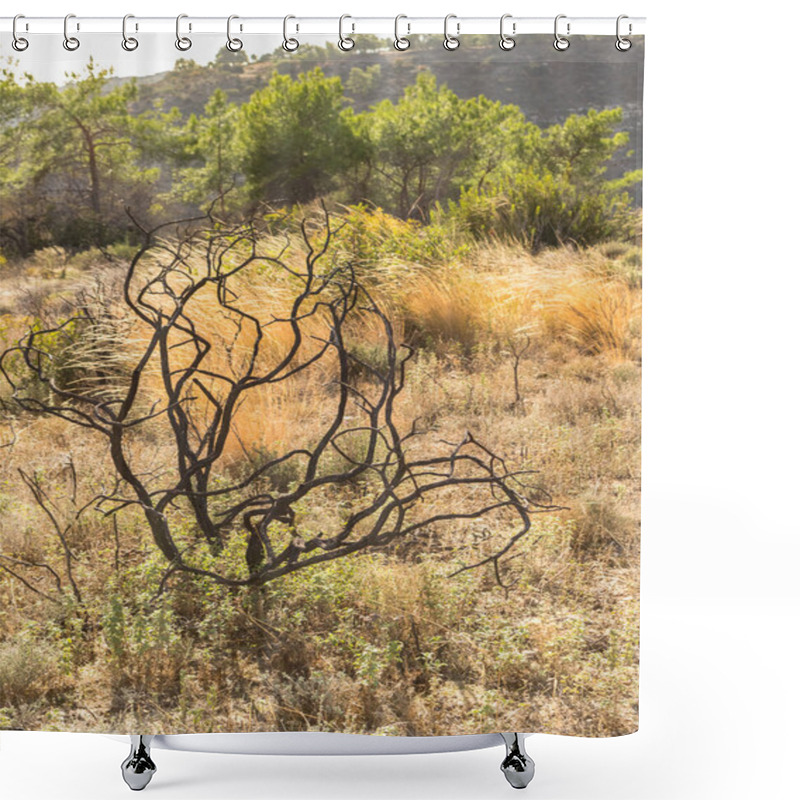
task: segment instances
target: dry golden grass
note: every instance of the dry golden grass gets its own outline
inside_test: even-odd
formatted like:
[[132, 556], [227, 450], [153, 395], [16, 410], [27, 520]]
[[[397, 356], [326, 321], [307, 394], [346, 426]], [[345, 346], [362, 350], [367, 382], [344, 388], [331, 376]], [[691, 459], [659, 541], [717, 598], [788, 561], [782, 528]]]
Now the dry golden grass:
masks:
[[543, 318], [546, 329], [556, 335], [566, 336], [577, 344], [581, 352], [593, 354], [608, 353], [622, 359], [631, 353], [633, 334], [640, 315], [640, 298], [625, 284], [618, 281], [571, 275], [562, 282], [557, 282], [543, 307]]
[[562, 339], [576, 345], [585, 354], [609, 354], [618, 360], [637, 355], [642, 292], [614, 271], [613, 264], [598, 251], [548, 251], [536, 257], [507, 244], [488, 243], [451, 268], [419, 268], [405, 275], [400, 288], [393, 287], [386, 300], [411, 337], [442, 351], [456, 347], [462, 354], [471, 355], [480, 347], [508, 347], [511, 342], [533, 338], [540, 340]]
[[[454, 561], [488, 554], [503, 531], [499, 520], [488, 518], [432, 527], [399, 547], [296, 574], [260, 590], [233, 595], [203, 582], [175, 586], [159, 606], [151, 601], [163, 566], [143, 538], [135, 508], [121, 514], [116, 531], [109, 520], [89, 513], [69, 534], [85, 606], [78, 611], [68, 597], [57, 605], [29, 591], [7, 572], [0, 575], [0, 674], [8, 687], [0, 700], [0, 727], [111, 731], [145, 726], [162, 732], [232, 730], [331, 730], [419, 735], [526, 729], [596, 736], [635, 730], [638, 663], [639, 335], [640, 289], [618, 266], [630, 251], [608, 246], [580, 252], [567, 249], [532, 256], [514, 245], [489, 242], [475, 247], [450, 267], [399, 263], [395, 277], [370, 285], [391, 316], [399, 338], [417, 342], [396, 415], [402, 428], [416, 419], [424, 435], [408, 444], [413, 453], [429, 452], [470, 430], [515, 466], [538, 470], [533, 479], [570, 510], [536, 518], [533, 531], [501, 566], [502, 587], [490, 568], [447, 578]], [[18, 481], [17, 467], [40, 471], [63, 515], [72, 509], [68, 456], [79, 468], [81, 498], [102, 486], [110, 471], [105, 443], [59, 419], [28, 416], [15, 420], [17, 438], [0, 463], [0, 552], [50, 564], [63, 575], [64, 561], [51, 527]], [[310, 438], [324, 421], [331, 367], [321, 362], [319, 371], [254, 392], [239, 408], [221, 470], [235, 470], [238, 462]], [[198, 296], [196, 315], [213, 346], [207, 364], [224, 374], [237, 374], [252, 343], [253, 331], [244, 326], [232, 348], [236, 325], [216, 308], [213, 296]], [[290, 279], [265, 269], [237, 286], [241, 304], [266, 319], [285, 310], [293, 292]], [[131, 443], [133, 461], [152, 469], [169, 463], [172, 453], [159, 429]], [[383, 333], [374, 318], [362, 316], [350, 328], [351, 343], [365, 359], [379, 358]], [[317, 526], [335, 524], [337, 506], [365, 488], [354, 486], [329, 493], [303, 512]], [[273, 365], [291, 342], [284, 323], [267, 327], [261, 366]], [[136, 326], [125, 336], [125, 357], [141, 351], [147, 330]], [[34, 569], [25, 572], [39, 589], [54, 594], [54, 584]], [[6, 336], [24, 328], [25, 315], [5, 316]], [[23, 666], [30, 656], [44, 666], [31, 681]], [[146, 378], [146, 394], [156, 396], [159, 380], [153, 370]], [[310, 320], [308, 334], [321, 334], [321, 322]]]
[[413, 278], [405, 283], [399, 303], [405, 316], [405, 328], [413, 335], [416, 331], [431, 344], [440, 346], [456, 343], [469, 353], [485, 338], [487, 322], [492, 316], [491, 309], [485, 308], [489, 293], [474, 276], [467, 276], [456, 270], [441, 270], [434, 273], [422, 270]]

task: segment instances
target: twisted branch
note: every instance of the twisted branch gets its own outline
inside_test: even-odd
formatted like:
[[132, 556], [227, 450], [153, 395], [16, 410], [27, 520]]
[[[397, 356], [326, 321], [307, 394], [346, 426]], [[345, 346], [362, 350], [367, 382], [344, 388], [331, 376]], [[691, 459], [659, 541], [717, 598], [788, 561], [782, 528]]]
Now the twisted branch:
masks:
[[[467, 432], [460, 441], [432, 443], [421, 457], [412, 446], [421, 436], [414, 421], [409, 431], [400, 432], [394, 413], [414, 350], [396, 341], [391, 321], [358, 279], [351, 263], [338, 263], [330, 251], [336, 230], [323, 204], [320, 220], [304, 220], [299, 231], [305, 254], [302, 267], [290, 262], [289, 240], [273, 255], [265, 250], [269, 242], [253, 221], [231, 227], [210, 214], [143, 231], [144, 243], [132, 259], [123, 283], [124, 304], [148, 333], [120, 392], [114, 395], [60, 379], [50, 344], [54, 337], [93, 320], [87, 309], [52, 327], [32, 328], [0, 357], [0, 372], [12, 387], [12, 399], [25, 410], [59, 417], [105, 436], [117, 476], [115, 490], [100, 497], [97, 504], [107, 515], [134, 504], [142, 509], [154, 541], [170, 564], [163, 580], [180, 571], [209, 577], [227, 586], [261, 585], [298, 570], [407, 538], [440, 523], [493, 517], [504, 532], [502, 545], [491, 555], [453, 571], [453, 575], [491, 562], [500, 581], [499, 562], [531, 528], [533, 515], [558, 509], [547, 492], [527, 483], [530, 471], [509, 469], [504, 460]], [[316, 435], [260, 462], [245, 451], [247, 469], [233, 481], [224, 481], [221, 459], [232, 436], [238, 438], [233, 422], [247, 397], [260, 388], [300, 378], [319, 381], [331, 389], [330, 402], [317, 410], [323, 427]], [[192, 547], [178, 546], [172, 517], [176, 508], [189, 509], [200, 540], [218, 554], [237, 531], [247, 535], [246, 578], [201, 566]], [[294, 294], [279, 316], [246, 305], [237, 291], [247, 270], [271, 269]], [[357, 485], [365, 488], [342, 520], [330, 517], [325, 530], [311, 536], [297, 525], [297, 510], [314, 500], [317, 508], [330, 501], [326, 493]], [[157, 425], [173, 453], [168, 470], [146, 473], [131, 455], [130, 442], [143, 428]], [[349, 344], [354, 326], [372, 321], [381, 333], [382, 362], [380, 368], [355, 355]], [[234, 329], [228, 338], [207, 332], [200, 297], [213, 290], [215, 309]], [[299, 476], [284, 492], [265, 488], [263, 479], [282, 464]], [[270, 327], [286, 333], [278, 353], [265, 347]], [[153, 402], [144, 389], [145, 375], [158, 377], [158, 398]], [[25, 481], [46, 512], [43, 490], [29, 479]], [[21, 381], [10, 365], [16, 359], [29, 380]], [[353, 439], [361, 446], [356, 454], [346, 445]], [[30, 390], [31, 380], [48, 392]]]

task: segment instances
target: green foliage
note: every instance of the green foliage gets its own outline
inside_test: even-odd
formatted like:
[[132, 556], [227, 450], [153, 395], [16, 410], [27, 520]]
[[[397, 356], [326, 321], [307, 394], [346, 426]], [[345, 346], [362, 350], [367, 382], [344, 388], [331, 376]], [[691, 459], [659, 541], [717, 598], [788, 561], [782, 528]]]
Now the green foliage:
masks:
[[131, 127], [130, 134], [136, 146], [138, 163], [142, 166], [158, 172], [150, 172], [154, 177], [158, 177], [160, 182], [175, 179], [169, 170], [173, 165], [184, 166], [192, 156], [191, 149], [191, 140], [183, 123], [182, 116], [176, 107], [165, 112], [160, 101], [156, 101], [152, 108], [139, 114], [131, 114]]
[[414, 217], [428, 222], [434, 204], [456, 196], [461, 186], [481, 186], [488, 177], [502, 169], [512, 169], [522, 154], [520, 144], [529, 125], [518, 107], [489, 101], [484, 96], [463, 100], [445, 86], [438, 86], [434, 74], [423, 70], [412, 86], [407, 87], [397, 104], [386, 99], [361, 116], [361, 128], [370, 145], [368, 155], [374, 175], [370, 196], [403, 218]]
[[[178, 109], [152, 104], [149, 110], [134, 112], [139, 93], [135, 81], [111, 85], [111, 73], [90, 63], [62, 88], [4, 71], [0, 75], [0, 246], [6, 254], [26, 254], [53, 244], [72, 250], [124, 241], [130, 236], [126, 206], [142, 223], [168, 213], [191, 214], [216, 199], [215, 211], [226, 217], [241, 211], [244, 201], [286, 207], [329, 194], [346, 204], [375, 204], [401, 219], [415, 219], [430, 227], [392, 242], [352, 233], [354, 256], [367, 264], [402, 246], [408, 258], [427, 264], [446, 256], [454, 231], [463, 230], [475, 237], [497, 236], [519, 240], [532, 249], [567, 242], [590, 244], [611, 239], [631, 240], [640, 227], [627, 190], [641, 180], [641, 172], [630, 172], [613, 181], [606, 177], [607, 166], [627, 145], [621, 109], [589, 112], [543, 130], [527, 121], [519, 107], [479, 96], [463, 100], [424, 69], [396, 102], [381, 97], [384, 84], [381, 63], [349, 67], [346, 84], [316, 68], [301, 72], [308, 60], [331, 60], [344, 55], [329, 41], [323, 46], [305, 47], [289, 61], [281, 51], [279, 66], [293, 74], [276, 74], [239, 107], [218, 86], [201, 112], [184, 119]], [[212, 66], [220, 70], [242, 70], [248, 56], [222, 48]], [[361, 35], [355, 37], [356, 49], [374, 53], [388, 46], [386, 41]], [[185, 60], [176, 67], [176, 74], [207, 70]]]
[[126, 206], [146, 210], [153, 182], [158, 174], [158, 169], [143, 169], [137, 162], [139, 151], [132, 138], [134, 127], [129, 108], [138, 91], [133, 81], [109, 88], [111, 70], [98, 68], [90, 58], [83, 74], [69, 73], [70, 83], [60, 89], [51, 83], [29, 81], [11, 90], [4, 81], [1, 89], [5, 106], [7, 94], [16, 114], [1, 120], [0, 143], [7, 154], [3, 160], [3, 187], [0, 196], [4, 230], [19, 252], [25, 254], [48, 240], [73, 248], [104, 244], [115, 240], [127, 226]]
[[[155, 686], [160, 694], [179, 691], [181, 671], [191, 659], [213, 660], [215, 656], [228, 651], [230, 641], [236, 638], [239, 621], [235, 595], [226, 588], [204, 576], [177, 575], [168, 588], [163, 584], [164, 566], [160, 557], [152, 552], [148, 557], [112, 576], [107, 585], [100, 612], [103, 634], [113, 675], [117, 678], [118, 685], [150, 690]], [[233, 538], [220, 554], [212, 554], [206, 549], [198, 553], [198, 568], [218, 568], [221, 562], [235, 575], [238, 561], [244, 560], [245, 537]]]
[[232, 189], [241, 161], [241, 154], [237, 144], [236, 136], [240, 115], [239, 108], [228, 102], [224, 91], [216, 89], [206, 105], [202, 116], [191, 115], [185, 127], [186, 144], [185, 155], [198, 163], [180, 170], [176, 180], [177, 195], [185, 202], [203, 205], [210, 200], [220, 198], [218, 211], [224, 215], [227, 201], [226, 194]]
[[275, 73], [267, 86], [255, 92], [241, 110], [240, 136], [244, 154], [243, 169], [252, 199], [272, 199], [285, 204], [303, 203], [325, 193], [333, 187], [333, 176], [347, 170], [357, 155], [357, 140], [343, 113], [343, 88], [339, 77], [327, 78], [318, 67], [294, 79]]
[[606, 180], [607, 161], [628, 142], [628, 134], [613, 131], [622, 121], [621, 108], [599, 112], [591, 110], [584, 116], [573, 115], [562, 125], [553, 126], [544, 132], [531, 126], [523, 147], [527, 164], [514, 173], [488, 176], [486, 180], [472, 185], [463, 184], [459, 201], [449, 204], [448, 213], [475, 237], [497, 236], [518, 240], [533, 250], [548, 246], [556, 246], [569, 242], [585, 246], [610, 239], [629, 240], [636, 235], [639, 225], [638, 215], [626, 190], [641, 180], [641, 172], [630, 172], [616, 180]]
[[372, 53], [384, 50], [388, 50], [392, 45], [392, 40], [387, 38], [380, 37], [376, 35], [360, 33], [353, 37], [354, 45], [352, 52], [357, 53]]
[[384, 187], [383, 197], [378, 194], [378, 202], [385, 201], [392, 210], [403, 218], [424, 215], [431, 202], [429, 183], [437, 187], [448, 174], [454, 172], [461, 157], [456, 123], [460, 102], [456, 95], [444, 87], [437, 87], [435, 78], [431, 73], [421, 72], [414, 85], [406, 88], [401, 99], [396, 104], [387, 99], [379, 103], [366, 117], [367, 134], [372, 146], [372, 157], [380, 176], [380, 185]]
[[199, 65], [193, 59], [179, 58], [175, 61], [174, 68], [175, 72], [190, 72], [200, 69]]
[[226, 71], [237, 74], [242, 72], [245, 64], [249, 63], [249, 58], [243, 48], [232, 51], [227, 48], [227, 46], [223, 46], [218, 51], [212, 64], [214, 67], [223, 69]]
[[378, 208], [369, 208], [363, 204], [347, 208], [346, 223], [333, 246], [355, 265], [365, 268], [360, 277], [369, 280], [371, 271], [385, 264], [389, 269], [396, 264], [401, 253], [403, 262], [434, 266], [447, 263], [465, 252], [466, 244], [446, 218], [440, 218], [426, 226], [415, 220], [402, 220]]
[[373, 688], [380, 686], [385, 678], [387, 671], [399, 664], [403, 647], [403, 642], [391, 640], [384, 646], [379, 646], [362, 639], [358, 639], [354, 648], [354, 655], [353, 662], [355, 670], [355, 675], [367, 685]]
[[351, 68], [345, 87], [349, 98], [362, 103], [376, 102], [381, 88], [382, 70], [380, 64], [374, 64], [363, 68], [356, 66]]
[[160, 693], [174, 686], [179, 677], [181, 668], [188, 654], [175, 628], [174, 614], [167, 599], [152, 605], [135, 607], [129, 597], [123, 600], [118, 592], [113, 590], [109, 595], [102, 620], [104, 636], [109, 655], [109, 662], [116, 685], [142, 690], [157, 686]]
[[638, 215], [631, 207], [631, 201], [628, 193], [612, 190], [590, 193], [582, 190], [565, 178], [546, 173], [540, 174], [530, 168], [514, 177], [483, 192], [475, 188], [464, 190], [457, 204], [450, 205], [449, 213], [475, 237], [497, 236], [518, 240], [534, 251], [547, 246], [557, 246], [570, 242], [585, 246], [604, 240], [634, 238], [638, 229]]

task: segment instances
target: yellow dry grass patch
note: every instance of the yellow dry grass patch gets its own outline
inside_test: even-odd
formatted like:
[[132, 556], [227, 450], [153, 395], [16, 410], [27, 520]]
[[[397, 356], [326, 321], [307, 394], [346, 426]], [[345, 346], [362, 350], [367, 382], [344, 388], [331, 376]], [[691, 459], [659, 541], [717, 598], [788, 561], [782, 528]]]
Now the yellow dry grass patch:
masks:
[[[641, 310], [641, 292], [609, 273], [602, 260], [592, 253], [589, 257], [578, 254], [569, 261], [568, 251], [555, 258], [549, 253], [537, 259], [517, 256], [510, 263], [493, 257], [494, 271], [490, 271], [484, 252], [476, 265], [463, 264], [447, 269], [420, 269], [404, 281], [400, 294], [394, 300], [394, 314], [404, 320], [409, 331], [436, 345], [456, 343], [467, 353], [473, 353], [480, 345], [505, 347], [517, 337], [534, 336], [544, 339], [562, 338], [574, 344], [583, 352], [589, 354], [607, 353], [619, 359], [630, 355], [637, 337]], [[494, 257], [504, 249], [495, 247]]]
[[415, 329], [432, 338], [435, 343], [456, 342], [470, 351], [476, 346], [484, 333], [488, 319], [485, 301], [492, 301], [479, 280], [472, 276], [467, 276], [452, 270], [434, 273], [421, 271], [408, 281], [400, 301], [408, 326], [411, 330]]
[[[288, 381], [260, 388], [245, 394], [234, 415], [232, 423], [232, 435], [227, 441], [222, 460], [223, 465], [243, 458], [251, 458], [259, 452], [275, 455], [303, 445], [313, 437], [322, 420], [320, 413], [321, 388], [303, 380], [304, 387], [299, 381]], [[206, 406], [205, 412], [210, 416], [212, 409]]]
[[609, 353], [621, 358], [628, 355], [632, 346], [631, 339], [635, 333], [641, 310], [641, 299], [638, 293], [619, 281], [576, 275], [569, 275], [554, 284], [552, 294], [542, 303], [542, 317], [547, 330], [557, 335], [562, 335], [576, 343], [582, 352], [592, 354]]
[[[275, 381], [244, 392], [237, 402], [230, 435], [223, 452], [223, 462], [228, 463], [259, 450], [274, 452], [289, 442], [305, 441], [314, 434], [320, 405], [337, 370], [335, 351], [330, 350], [309, 369], [294, 377], [278, 380], [282, 376], [320, 351], [330, 334], [329, 316], [323, 309], [311, 314], [314, 299], [304, 302], [299, 315], [309, 314], [298, 322], [301, 342], [293, 355], [296, 334], [289, 320], [294, 300], [301, 290], [300, 280], [279, 269], [243, 271], [241, 277], [229, 282], [227, 302], [241, 310], [242, 314], [220, 307], [216, 286], [210, 284], [199, 291], [186, 306], [185, 314], [193, 321], [195, 335], [202, 338], [210, 346], [185, 394], [191, 398], [185, 405], [199, 422], [201, 430], [211, 421], [217, 408], [206, 392], [223, 404], [230, 389], [230, 381], [237, 381], [247, 375], [262, 376], [275, 372]], [[197, 352], [191, 336], [176, 329], [170, 335], [169, 359], [174, 382], [190, 366]], [[142, 399], [164, 397], [161, 357], [156, 353], [142, 376]], [[143, 353], [153, 334], [153, 328], [138, 319], [126, 343], [130, 352]]]
[[[245, 593], [229, 601], [203, 586], [172, 584], [170, 613], [151, 614], [160, 561], [146, 560], [147, 535], [137, 508], [121, 511], [117, 530], [109, 520], [88, 512], [69, 537], [92, 626], [86, 628], [70, 606], [50, 604], [7, 574], [0, 574], [0, 671], [12, 681], [66, 698], [54, 719], [23, 695], [1, 700], [10, 726], [118, 730], [142, 724], [163, 730], [317, 729], [426, 735], [533, 727], [589, 736], [627, 732], [635, 726], [638, 565], [639, 367], [630, 350], [637, 345], [640, 297], [637, 285], [618, 272], [611, 251], [562, 249], [533, 256], [520, 247], [489, 241], [439, 267], [386, 257], [369, 289], [394, 323], [396, 340], [423, 344], [408, 366], [407, 383], [394, 411], [402, 432], [418, 417], [420, 436], [407, 440], [409, 457], [440, 455], [468, 429], [516, 468], [538, 470], [529, 480], [546, 487], [570, 511], [536, 518], [533, 530], [500, 566], [505, 591], [488, 568], [446, 578], [454, 563], [471, 563], [494, 551], [514, 523], [498, 515], [431, 526], [396, 548], [302, 571], [268, 587], [269, 603]], [[16, 441], [0, 458], [0, 550], [65, 569], [55, 535], [17, 478], [16, 466], [43, 471], [51, 496], [69, 511], [70, 471], [61, 459], [67, 452], [81, 470], [79, 500], [104, 487], [113, 473], [103, 438], [51, 417], [19, 418]], [[336, 403], [336, 364], [324, 359], [299, 376], [250, 392], [237, 410], [221, 466], [235, 472], [240, 462], [316, 442]], [[212, 346], [203, 366], [230, 377], [241, 374], [254, 341], [254, 327], [224, 314], [210, 290], [197, 296], [189, 313]], [[297, 288], [293, 278], [274, 266], [253, 264], [232, 284], [239, 306], [266, 323], [285, 314]], [[300, 532], [332, 530], [373, 488], [365, 481], [316, 492], [298, 514]], [[135, 469], [167, 481], [176, 459], [165, 415], [137, 430], [127, 444]], [[386, 336], [379, 317], [363, 312], [353, 316], [345, 334], [348, 350], [378, 370], [385, 361]], [[106, 626], [112, 602], [135, 602], [141, 625], [126, 624], [121, 653], [111, 661]], [[276, 365], [291, 346], [291, 327], [280, 321], [266, 326], [258, 364], [259, 372]], [[479, 488], [432, 497], [418, 513], [428, 516], [480, 503]], [[34, 683], [24, 670], [30, 659], [69, 665], [68, 684], [49, 671]], [[124, 336], [124, 357], [140, 354], [153, 331], [138, 321]], [[321, 319], [305, 320], [302, 354], [309, 355], [328, 332]], [[368, 368], [353, 374], [360, 392], [375, 393], [380, 386]], [[144, 379], [151, 397], [163, 396], [156, 358]], [[194, 389], [196, 417], [206, 421], [214, 406]], [[188, 343], [171, 350], [176, 366], [187, 364], [194, 350]], [[515, 369], [513, 337], [533, 340]], [[302, 244], [296, 241], [286, 263], [303, 269]], [[453, 358], [455, 341], [473, 348], [470, 358]], [[28, 619], [41, 624], [29, 649], [25, 632]], [[300, 460], [269, 480], [289, 482]], [[224, 395], [224, 381], [207, 379], [211, 392]], [[509, 598], [525, 612], [508, 621]], [[357, 450], [357, 434], [341, 443]], [[54, 593], [52, 581], [35, 584]], [[276, 253], [278, 241], [262, 246]]]

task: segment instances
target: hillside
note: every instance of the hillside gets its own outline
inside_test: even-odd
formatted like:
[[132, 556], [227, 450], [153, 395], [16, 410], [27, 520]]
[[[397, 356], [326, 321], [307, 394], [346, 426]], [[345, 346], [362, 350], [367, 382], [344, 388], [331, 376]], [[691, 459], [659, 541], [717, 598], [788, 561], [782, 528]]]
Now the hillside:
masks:
[[[629, 153], [614, 158], [607, 173], [612, 178], [642, 166], [642, 118], [641, 87], [643, 46], [622, 54], [615, 50], [609, 37], [582, 37], [563, 53], [555, 53], [548, 37], [535, 37], [535, 42], [522, 42], [511, 52], [501, 52], [496, 45], [466, 46], [449, 53], [439, 46], [416, 49], [413, 61], [405, 54], [391, 49], [362, 53], [343, 53], [334, 48], [306, 47], [293, 54], [271, 54], [254, 63], [213, 62], [203, 66], [187, 60], [175, 70], [139, 80], [140, 93], [135, 112], [152, 108], [158, 100], [166, 110], [175, 106], [185, 115], [200, 114], [215, 88], [222, 88], [233, 103], [244, 103], [254, 91], [267, 84], [273, 71], [294, 76], [316, 67], [341, 78], [352, 107], [359, 113], [384, 97], [396, 102], [420, 69], [428, 69], [462, 99], [482, 95], [490, 99], [518, 105], [530, 121], [543, 128], [562, 122], [571, 114], [583, 114], [590, 108], [602, 109], [622, 106], [624, 115], [623, 129], [630, 133]], [[365, 73], [376, 66], [380, 68], [380, 81], [373, 82], [379, 92], [369, 89], [369, 80], [350, 81], [355, 68]], [[632, 192], [635, 204], [641, 205], [641, 184]], [[531, 93], [531, 82], [538, 88]]]

